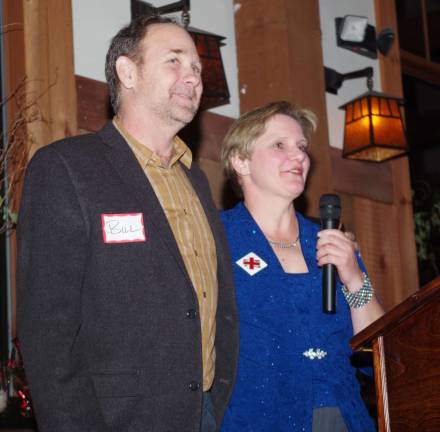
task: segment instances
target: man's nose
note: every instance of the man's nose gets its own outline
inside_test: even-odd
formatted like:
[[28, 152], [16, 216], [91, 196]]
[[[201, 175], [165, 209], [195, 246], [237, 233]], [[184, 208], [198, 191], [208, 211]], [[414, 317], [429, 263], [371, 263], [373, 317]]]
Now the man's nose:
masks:
[[185, 72], [184, 81], [189, 84], [193, 85], [195, 87], [201, 83], [201, 74], [192, 67], [188, 67]]

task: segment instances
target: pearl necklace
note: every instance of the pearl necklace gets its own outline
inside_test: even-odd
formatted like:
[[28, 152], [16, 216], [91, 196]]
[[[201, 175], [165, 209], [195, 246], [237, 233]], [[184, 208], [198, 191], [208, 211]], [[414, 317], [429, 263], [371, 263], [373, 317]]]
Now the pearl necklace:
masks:
[[293, 248], [298, 246], [299, 242], [299, 233], [298, 236], [294, 241], [290, 243], [278, 242], [271, 240], [267, 238], [268, 242], [274, 247], [282, 249], [288, 249]]

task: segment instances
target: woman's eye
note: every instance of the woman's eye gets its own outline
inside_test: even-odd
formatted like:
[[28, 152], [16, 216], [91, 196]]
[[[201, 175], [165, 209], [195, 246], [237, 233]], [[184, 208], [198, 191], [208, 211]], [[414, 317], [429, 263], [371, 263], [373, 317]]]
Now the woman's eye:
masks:
[[283, 147], [283, 143], [279, 142], [274, 143], [272, 146], [274, 147], [272, 148], [279, 149], [283, 149], [284, 145]]
[[307, 152], [308, 150], [308, 145], [305, 143], [300, 143], [299, 145], [298, 143], [298, 148], [300, 151]]

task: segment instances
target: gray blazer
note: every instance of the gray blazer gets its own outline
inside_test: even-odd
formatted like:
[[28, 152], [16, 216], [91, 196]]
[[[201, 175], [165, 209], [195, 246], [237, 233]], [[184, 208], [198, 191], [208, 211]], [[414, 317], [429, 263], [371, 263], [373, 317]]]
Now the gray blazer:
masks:
[[[61, 140], [38, 151], [27, 169], [18, 223], [17, 320], [24, 361], [40, 432], [92, 432], [199, 431], [202, 393], [202, 363], [200, 326], [197, 298], [167, 220], [152, 188], [130, 148], [110, 121], [99, 133]], [[219, 287], [216, 346], [216, 372], [211, 393], [219, 425], [234, 382], [238, 347], [238, 327], [229, 254], [222, 225], [212, 202], [206, 178], [194, 164], [186, 173], [204, 208], [216, 242]], [[102, 214], [142, 214], [146, 241], [118, 243], [104, 242]]]

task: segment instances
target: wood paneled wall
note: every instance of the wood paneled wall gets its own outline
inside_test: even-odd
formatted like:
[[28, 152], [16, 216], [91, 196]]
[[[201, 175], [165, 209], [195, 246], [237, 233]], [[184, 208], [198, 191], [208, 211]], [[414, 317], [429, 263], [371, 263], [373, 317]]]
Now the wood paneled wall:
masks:
[[[262, 104], [279, 99], [285, 99], [313, 109], [319, 117], [319, 129], [312, 142], [312, 161], [314, 169], [311, 173], [306, 193], [308, 215], [317, 217], [319, 197], [323, 193], [333, 191], [341, 195], [343, 206], [344, 227], [355, 232], [371, 277], [386, 310], [399, 303], [418, 288], [417, 266], [410, 194], [408, 164], [405, 158], [377, 166], [360, 162], [354, 164], [341, 158], [341, 152], [330, 148], [328, 144], [322, 50], [318, 0], [303, 1], [299, 0], [273, 1], [269, 8], [265, 0], [236, 0], [241, 5], [236, 14], [237, 47], [241, 108], [243, 112]], [[398, 48], [396, 43], [387, 58], [380, 57], [384, 90], [399, 96], [401, 92]], [[393, 0], [376, 0], [377, 30], [389, 25], [396, 29], [394, 5]]]
[[[328, 137], [318, 0], [274, 0], [269, 7], [266, 0], [239, 0], [240, 6], [236, 14], [237, 49], [242, 111], [278, 99], [285, 99], [313, 109], [320, 119], [320, 126], [312, 144], [313, 169], [310, 175], [306, 197], [308, 215], [317, 216], [319, 198], [322, 193], [335, 191], [341, 194], [344, 207], [344, 222], [347, 228], [356, 232], [366, 262], [377, 290], [386, 308], [392, 307], [418, 288], [418, 281], [407, 161], [402, 159], [384, 164], [377, 178], [377, 170], [361, 165], [346, 164], [328, 145]], [[42, 120], [29, 128], [34, 148], [77, 131], [76, 94], [73, 66], [73, 47], [71, 6], [70, 1], [48, 0], [6, 0], [12, 3], [20, 3], [23, 13], [23, 34], [25, 58], [25, 69], [31, 93], [39, 95]], [[214, 139], [218, 145], [230, 119], [226, 121], [204, 113], [209, 120], [204, 127], [215, 132], [199, 148], [199, 157], [212, 183], [214, 193], [218, 195], [222, 193], [218, 184], [221, 180], [220, 167], [210, 148]], [[387, 58], [380, 58], [384, 90], [399, 95], [401, 91], [398, 51], [396, 43]], [[397, 30], [393, 0], [376, 0], [377, 24], [378, 30], [388, 24]], [[380, 178], [384, 179], [382, 191], [378, 183]], [[211, 124], [222, 124], [216, 130]]]

